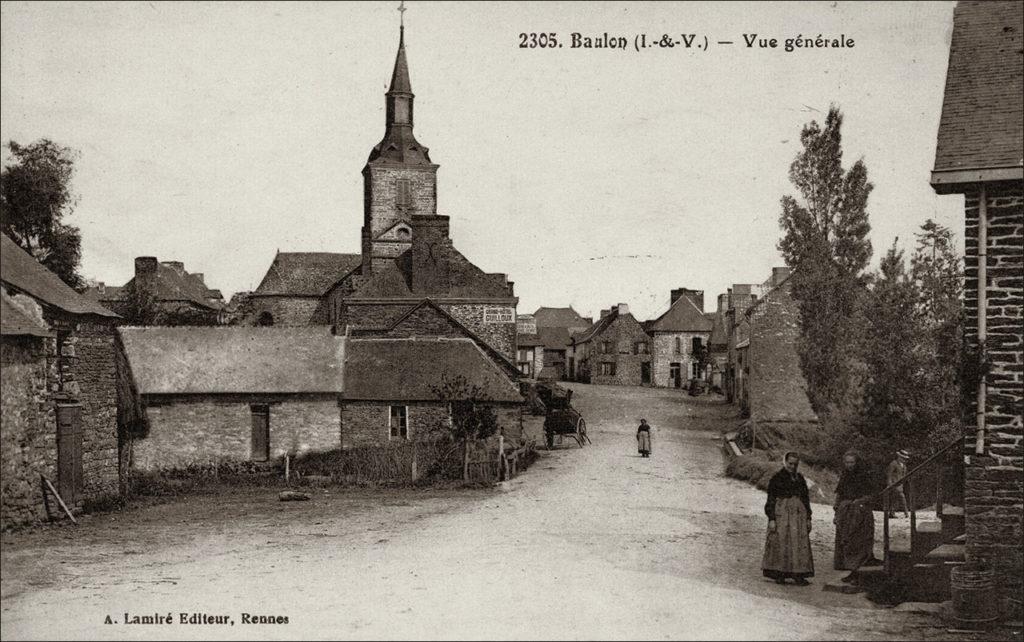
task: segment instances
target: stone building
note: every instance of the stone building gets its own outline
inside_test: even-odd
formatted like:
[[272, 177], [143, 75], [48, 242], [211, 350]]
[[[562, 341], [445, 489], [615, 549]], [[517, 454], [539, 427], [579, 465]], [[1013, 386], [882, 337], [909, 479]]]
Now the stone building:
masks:
[[[223, 297], [219, 290], [208, 288], [203, 273], [188, 273], [180, 261], [158, 261], [156, 257], [137, 257], [134, 264], [135, 274], [124, 286], [116, 287], [100, 283], [86, 288], [82, 296], [137, 323], [148, 325], [213, 325], [226, 322]], [[141, 306], [153, 306], [148, 313], [141, 311]]]
[[703, 291], [680, 288], [671, 291], [669, 308], [666, 312], [646, 325], [646, 329], [652, 338], [652, 382], [654, 386], [680, 388], [686, 385], [690, 379], [702, 379], [706, 376], [700, 365], [699, 351], [708, 345], [713, 324], [703, 313]]
[[519, 333], [517, 337], [517, 367], [521, 376], [530, 379], [536, 379], [544, 367], [544, 343], [538, 334], [525, 334]]
[[739, 395], [745, 374], [745, 365], [741, 363], [741, 351], [746, 347], [744, 343], [747, 338], [747, 329], [744, 314], [747, 308], [755, 302], [757, 298], [756, 290], [758, 286], [750, 284], [735, 284], [727, 290], [727, 306], [724, 319], [724, 324], [728, 335], [727, 350], [727, 365], [724, 376], [725, 392], [729, 403], [739, 403]]
[[283, 252], [278, 251], [257, 289], [249, 296], [247, 324], [296, 326], [326, 324], [330, 323], [330, 316], [327, 311], [325, 296], [336, 283], [350, 276], [362, 264], [361, 254], [350, 254], [319, 252]]
[[1024, 70], [1021, 59], [1024, 4], [1017, 2], [959, 2], [955, 8], [948, 69], [931, 184], [938, 194], [962, 194], [965, 200], [966, 336], [971, 349], [981, 351], [990, 365], [972, 393], [964, 395], [965, 527], [967, 561], [986, 561], [996, 569], [1001, 595], [1016, 601], [1015, 618], [1019, 619], [1024, 560], [1022, 541], [1022, 507], [1024, 503], [1024, 264]]
[[0, 435], [2, 439], [2, 492], [0, 496], [0, 528], [5, 529], [61, 514], [55, 498], [45, 490], [42, 475], [51, 481], [66, 504], [73, 510], [80, 510], [87, 502], [103, 500], [121, 493], [117, 420], [118, 405], [114, 331], [117, 316], [107, 309], [79, 295], [7, 237], [0, 234], [0, 364], [4, 373], [0, 379]]
[[[522, 435], [522, 398], [519, 389], [480, 347], [469, 339], [375, 339], [350, 339], [346, 346], [345, 369], [346, 387], [342, 412], [342, 441], [344, 447], [379, 445], [396, 440], [425, 440], [444, 434], [451, 423], [451, 404], [462, 401], [488, 405], [494, 410], [501, 432], [508, 438], [518, 440]], [[451, 385], [462, 377], [466, 385]], [[447, 388], [448, 392], [442, 399], [441, 392]]]
[[744, 311], [745, 323], [742, 331], [745, 336], [740, 352], [740, 364], [745, 375], [739, 386], [741, 401], [755, 427], [769, 427], [774, 424], [802, 425], [814, 430], [818, 421], [807, 395], [807, 384], [800, 367], [797, 349], [800, 332], [799, 309], [791, 294], [790, 269], [783, 267], [773, 269], [772, 275], [762, 286], [763, 295]]
[[574, 348], [571, 341], [572, 335], [586, 331], [593, 325], [592, 319], [583, 317], [570, 306], [568, 307], [541, 307], [533, 314], [538, 336], [543, 346], [543, 351], [539, 354], [542, 362], [537, 368], [538, 377], [550, 380], [562, 380], [571, 377], [575, 369]]
[[573, 380], [597, 384], [626, 385], [649, 385], [651, 381], [651, 364], [652, 360], [650, 348], [651, 338], [630, 312], [627, 304], [621, 303], [603, 312], [602, 316], [592, 327], [572, 337], [572, 343], [575, 353]]
[[[241, 461], [274, 462], [288, 455], [361, 446], [382, 446], [397, 440], [430, 438], [450, 424], [451, 402], [474, 401], [494, 407], [502, 433], [513, 439], [522, 436], [520, 410], [522, 399], [514, 382], [475, 341], [464, 338], [356, 338], [335, 336], [327, 326], [279, 327], [172, 328], [123, 328], [119, 329], [139, 420], [122, 428], [131, 444], [129, 466], [134, 470], [176, 469]], [[467, 384], [442, 397], [443, 385], [464, 376]]]
[[717, 299], [717, 310], [707, 315], [713, 326], [708, 341], [711, 358], [711, 364], [708, 381], [714, 390], [724, 391], [726, 386], [725, 380], [728, 369], [729, 347], [729, 334], [726, 326], [727, 320], [726, 313], [728, 309], [728, 294], [720, 294]]

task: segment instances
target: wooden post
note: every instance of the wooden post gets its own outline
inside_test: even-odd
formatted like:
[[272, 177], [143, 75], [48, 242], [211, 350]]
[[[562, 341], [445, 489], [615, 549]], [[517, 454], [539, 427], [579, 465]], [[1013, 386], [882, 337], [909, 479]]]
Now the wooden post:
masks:
[[286, 453], [285, 466], [285, 477], [287, 483], [290, 478], [290, 455]]
[[51, 492], [56, 498], [60, 505], [71, 520], [71, 521], [77, 525], [77, 521], [70, 510], [65, 503], [48, 478], [41, 475], [43, 480]]
[[468, 481], [469, 471], [469, 441], [465, 439], [464, 443], [463, 464], [463, 481]]
[[414, 442], [412, 445], [412, 451], [411, 474], [411, 479], [414, 483], [418, 478], [417, 459], [417, 444]]
[[891, 573], [890, 542], [889, 515], [891, 508], [891, 492], [886, 492], [883, 496], [883, 553], [884, 569], [886, 574]]
[[915, 559], [915, 542], [916, 520], [916, 507], [914, 503], [914, 496], [912, 479], [907, 479], [904, 485], [905, 495], [910, 512], [910, 545], [911, 559]]
[[498, 462], [499, 466], [499, 481], [504, 480], [508, 480], [507, 465], [504, 454], [504, 436], [499, 434]]

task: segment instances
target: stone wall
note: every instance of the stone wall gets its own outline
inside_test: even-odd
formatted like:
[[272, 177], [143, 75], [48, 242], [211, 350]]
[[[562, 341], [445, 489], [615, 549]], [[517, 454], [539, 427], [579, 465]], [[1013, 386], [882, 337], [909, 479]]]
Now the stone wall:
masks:
[[319, 297], [293, 296], [267, 296], [255, 295], [250, 299], [253, 312], [251, 322], [256, 323], [264, 313], [269, 313], [273, 318], [273, 326], [302, 326], [328, 323], [329, 318], [326, 300]]
[[509, 308], [514, 310], [516, 302], [512, 299], [507, 300], [496, 300], [491, 303], [442, 303], [441, 307], [511, 362], [515, 364], [516, 334], [516, 325], [514, 312], [510, 321], [506, 323], [495, 323], [485, 321], [485, 309], [490, 308]]
[[[694, 360], [692, 349], [693, 338], [700, 338], [706, 346], [711, 333], [703, 332], [699, 333], [691, 332], [656, 332], [651, 343], [652, 355], [652, 370], [653, 374], [652, 385], [659, 387], [673, 387], [670, 377], [671, 363], [679, 363], [681, 367], [681, 379], [683, 388], [693, 376], [692, 371]], [[678, 338], [680, 352], [675, 351]]]
[[75, 397], [82, 407], [83, 457], [83, 495], [85, 499], [95, 499], [120, 493], [118, 424], [117, 420], [118, 403], [114, 329], [112, 325], [79, 323], [76, 331], [62, 347], [63, 355], [70, 363], [70, 372], [75, 384], [65, 383], [65, 388], [73, 387]]
[[[992, 364], [987, 377], [985, 455], [975, 455], [976, 395], [965, 394], [965, 456], [968, 461], [965, 472], [966, 551], [969, 560], [986, 560], [997, 569], [1002, 594], [1019, 599], [1024, 573], [1024, 546], [1022, 542], [1022, 516], [1024, 504], [1024, 407], [1024, 273], [1024, 188], [1018, 183], [1009, 188], [989, 188], [987, 198], [987, 354]], [[970, 345], [977, 349], [979, 192], [966, 193], [965, 214], [966, 274], [965, 303], [966, 311], [965, 332]]]
[[756, 422], [817, 422], [817, 417], [811, 407], [807, 394], [807, 386], [800, 367], [797, 346], [800, 334], [799, 309], [791, 294], [789, 281], [785, 281], [750, 309], [748, 364], [750, 377], [746, 382], [747, 401], [752, 419]]
[[[120, 480], [115, 354], [113, 325], [84, 323], [81, 318], [41, 309], [41, 316], [57, 336], [40, 339], [8, 337], [3, 338], [3, 370], [2, 427], [3, 441], [2, 512], [3, 529], [47, 518], [41, 475], [45, 475], [55, 486], [59, 486], [56, 404], [80, 404], [81, 458], [81, 484], [75, 499], [64, 498], [72, 510], [79, 512], [87, 503], [118, 495], [121, 491]], [[51, 497], [50, 516], [61, 516], [55, 500]]]
[[0, 380], [0, 480], [0, 528], [5, 529], [46, 518], [40, 475], [45, 475], [55, 483], [57, 472], [56, 449], [56, 418], [47, 388], [47, 344], [54, 344], [54, 339], [44, 338], [4, 336], [0, 341], [0, 364], [4, 373]]
[[254, 395], [210, 395], [146, 396], [145, 401], [149, 430], [145, 436], [135, 437], [132, 444], [132, 467], [138, 470], [152, 470], [182, 468], [192, 465], [205, 465], [233, 461], [249, 461], [252, 457], [252, 404], [267, 404], [269, 408], [270, 459], [276, 459], [285, 455], [338, 448], [341, 444], [339, 401], [336, 395], [317, 394], [264, 396]]

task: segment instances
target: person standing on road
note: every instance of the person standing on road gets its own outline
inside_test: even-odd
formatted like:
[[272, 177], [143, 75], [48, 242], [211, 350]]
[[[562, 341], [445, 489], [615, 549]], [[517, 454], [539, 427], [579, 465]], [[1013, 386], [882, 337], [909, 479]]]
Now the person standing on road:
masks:
[[874, 516], [869, 504], [874, 489], [868, 469], [859, 454], [851, 450], [843, 456], [843, 470], [836, 489], [834, 569], [839, 570], [847, 570], [852, 571], [841, 581], [852, 582], [857, 569], [864, 565], [878, 563], [873, 553], [874, 539]]
[[[909, 460], [909, 453], [906, 449], [901, 449], [896, 452], [896, 457], [888, 466], [886, 472], [886, 485], [889, 486], [903, 478], [907, 473], [907, 463]], [[901, 505], [904, 517], [909, 518], [909, 510], [907, 500], [901, 483], [891, 490], [891, 500], [889, 504], [889, 517], [894, 517], [896, 509]]]
[[637, 437], [638, 451], [642, 457], [649, 457], [652, 450], [651, 431], [651, 427], [643, 417], [637, 430]]
[[805, 478], [798, 472], [799, 456], [794, 452], [787, 452], [784, 457], [784, 467], [773, 476], [768, 485], [765, 512], [769, 520], [762, 564], [763, 575], [772, 579], [777, 583], [784, 584], [787, 578], [793, 579], [797, 585], [804, 586], [809, 585], [807, 578], [814, 576], [813, 559], [809, 534], [812, 526], [808, 487]]

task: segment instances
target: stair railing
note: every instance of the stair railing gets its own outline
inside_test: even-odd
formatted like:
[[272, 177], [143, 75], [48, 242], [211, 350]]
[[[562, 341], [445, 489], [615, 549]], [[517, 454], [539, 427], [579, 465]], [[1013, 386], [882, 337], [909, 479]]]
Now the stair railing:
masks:
[[[914, 501], [913, 478], [937, 461], [955, 447], [963, 445], [963, 438], [957, 438], [944, 446], [923, 461], [901, 478], [890, 484], [874, 497], [881, 495], [883, 502], [883, 530], [884, 566], [886, 574], [891, 573], [891, 556], [889, 516], [892, 505], [892, 493], [899, 486], [904, 486], [904, 493], [910, 514], [910, 550], [912, 558], [916, 551], [915, 543], [916, 525], [916, 510]], [[940, 472], [936, 477], [936, 515], [940, 519], [942, 515], [944, 496], [944, 477]]]

